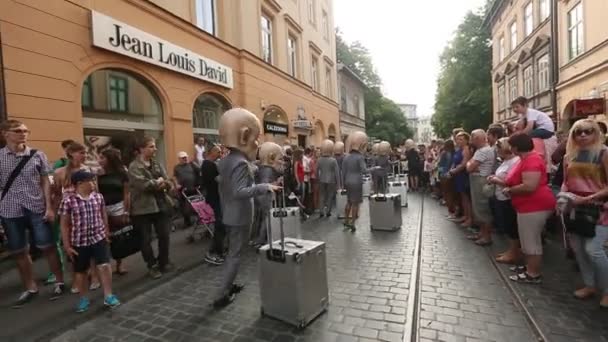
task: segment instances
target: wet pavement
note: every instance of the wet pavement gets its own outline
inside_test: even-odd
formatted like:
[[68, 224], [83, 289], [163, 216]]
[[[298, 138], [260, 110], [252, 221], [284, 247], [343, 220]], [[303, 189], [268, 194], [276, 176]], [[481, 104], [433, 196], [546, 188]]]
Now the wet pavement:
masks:
[[[421, 259], [419, 273], [419, 282], [415, 282], [419, 300], [415, 312], [419, 341], [537, 341], [539, 335], [532, 322], [536, 322], [547, 341], [608, 341], [608, 317], [591, 302], [580, 302], [572, 299], [571, 292], [578, 280], [571, 262], [566, 262], [559, 246], [550, 242], [547, 247], [545, 283], [539, 286], [509, 284], [503, 278], [510, 272], [502, 265], [496, 268], [489, 257], [505, 245], [499, 237], [492, 248], [481, 248], [466, 239], [466, 232], [444, 218], [445, 209], [429, 198], [423, 201], [419, 194], [409, 194], [409, 208], [403, 210], [403, 228], [396, 232], [373, 232], [369, 230], [367, 202], [363, 203], [356, 233], [345, 232], [335, 216], [329, 219], [312, 218], [303, 225], [304, 239], [326, 241], [330, 302], [329, 309], [302, 331], [288, 325], [260, 315], [257, 255], [251, 247], [246, 251], [239, 278], [248, 285], [231, 306], [216, 312], [209, 306], [219, 284], [222, 268], [197, 263], [189, 270], [138, 295], [119, 294], [125, 303], [115, 311], [100, 311], [79, 321], [84, 323], [67, 331], [65, 325], [53, 341], [313, 341], [376, 341], [403, 342], [406, 329], [409, 290], [418, 228], [422, 222]], [[526, 310], [533, 315], [530, 320], [517, 298], [523, 299]], [[65, 317], [79, 317], [73, 312], [62, 312]], [[101, 299], [97, 297], [93, 305], [99, 306]]]

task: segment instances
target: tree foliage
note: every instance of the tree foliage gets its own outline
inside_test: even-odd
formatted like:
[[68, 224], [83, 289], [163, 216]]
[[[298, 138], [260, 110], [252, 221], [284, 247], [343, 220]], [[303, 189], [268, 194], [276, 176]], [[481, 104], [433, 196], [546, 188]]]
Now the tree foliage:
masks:
[[366, 131], [369, 136], [388, 141], [393, 145], [400, 143], [404, 138], [408, 138], [414, 136], [408, 125], [404, 115], [398, 105], [391, 100], [383, 96], [381, 89], [381, 79], [377, 73], [372, 60], [369, 50], [358, 41], [348, 44], [343, 39], [339, 31], [336, 31], [336, 40], [337, 60], [346, 66], [359, 76], [366, 85], [364, 100], [365, 104], [366, 126]]
[[435, 112], [431, 121], [433, 128], [437, 135], [445, 137], [449, 136], [453, 128], [462, 127], [468, 131], [479, 128], [486, 128], [492, 121], [491, 49], [489, 32], [481, 27], [485, 14], [477, 14], [469, 12], [457, 29], [455, 36], [445, 49], [440, 58], [440, 72], [434, 108]]

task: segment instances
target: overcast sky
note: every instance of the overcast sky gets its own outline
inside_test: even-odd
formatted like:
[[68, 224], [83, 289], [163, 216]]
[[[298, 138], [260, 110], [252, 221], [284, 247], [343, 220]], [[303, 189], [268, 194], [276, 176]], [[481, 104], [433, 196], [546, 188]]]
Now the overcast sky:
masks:
[[347, 43], [358, 40], [370, 50], [375, 65], [383, 82], [383, 90], [386, 96], [398, 103], [412, 103], [418, 105], [418, 115], [423, 117], [432, 115], [436, 86], [436, 81], [439, 68], [439, 56], [466, 13], [470, 10], [476, 10], [484, 4], [484, 0], [334, 0], [335, 25], [341, 30]]

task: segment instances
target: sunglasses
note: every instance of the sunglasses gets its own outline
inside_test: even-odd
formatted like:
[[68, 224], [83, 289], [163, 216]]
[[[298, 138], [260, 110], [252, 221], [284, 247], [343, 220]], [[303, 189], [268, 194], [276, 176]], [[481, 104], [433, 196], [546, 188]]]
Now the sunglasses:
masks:
[[581, 136], [584, 134], [588, 136], [593, 135], [595, 132], [595, 130], [591, 128], [587, 129], [578, 129], [574, 131], [574, 135], [577, 136]]
[[26, 129], [11, 129], [13, 130], [9, 130], [7, 131], [12, 132], [18, 134], [26, 134], [30, 133], [30, 131]]

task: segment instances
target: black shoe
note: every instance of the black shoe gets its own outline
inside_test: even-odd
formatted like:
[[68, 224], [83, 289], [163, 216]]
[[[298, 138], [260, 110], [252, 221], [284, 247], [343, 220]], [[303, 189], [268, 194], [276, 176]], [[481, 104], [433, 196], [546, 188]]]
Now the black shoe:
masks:
[[218, 266], [223, 264], [224, 263], [224, 259], [216, 255], [213, 255], [209, 253], [208, 252], [204, 259], [204, 261], [210, 264]]
[[322, 212], [319, 216], [321, 218], [323, 218], [325, 216]]
[[56, 283], [53, 291], [49, 300], [53, 301], [61, 297], [65, 292], [65, 284], [63, 283]]
[[219, 309], [223, 308], [227, 306], [233, 302], [235, 298], [235, 295], [233, 294], [229, 294], [213, 302], [213, 306], [215, 309]]
[[18, 299], [12, 306], [12, 308], [17, 309], [22, 307], [26, 304], [33, 300], [38, 294], [38, 291], [33, 292], [29, 290], [27, 290], [22, 293]]
[[240, 284], [234, 283], [231, 288], [229, 292], [229, 295], [235, 295], [239, 293], [243, 290], [245, 286], [244, 284]]

